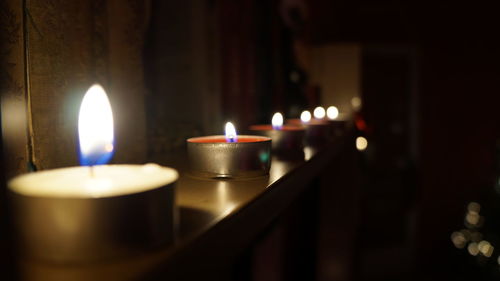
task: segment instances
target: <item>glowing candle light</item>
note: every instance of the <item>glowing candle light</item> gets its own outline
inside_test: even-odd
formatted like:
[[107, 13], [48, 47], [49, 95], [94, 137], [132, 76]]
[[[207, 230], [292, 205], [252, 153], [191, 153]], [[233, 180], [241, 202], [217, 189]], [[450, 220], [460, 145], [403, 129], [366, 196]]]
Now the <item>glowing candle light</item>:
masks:
[[326, 111], [326, 114], [328, 118], [327, 122], [330, 124], [331, 128], [331, 134], [332, 138], [333, 138], [344, 135], [346, 130], [347, 130], [347, 121], [344, 116], [342, 116], [339, 112], [338, 108], [334, 106], [329, 106]]
[[[136, 165], [104, 165], [112, 158], [114, 137], [112, 110], [104, 89], [98, 85], [92, 85], [84, 96], [80, 109], [78, 124], [80, 151], [80, 161], [82, 165], [96, 165], [89, 175], [89, 167], [72, 167], [40, 171], [19, 176], [11, 180], [8, 186], [11, 193], [16, 235], [19, 239], [20, 251], [28, 256], [60, 262], [77, 262], [109, 258], [132, 253], [142, 252], [147, 249], [173, 241], [174, 213], [174, 187], [179, 174], [173, 169], [154, 164]], [[129, 237], [141, 237], [131, 244]]]
[[272, 125], [273, 129], [277, 130], [281, 130], [283, 125], [283, 119], [284, 119], [282, 114], [278, 112], [274, 114], [272, 118]]
[[226, 142], [233, 143], [233, 142], [237, 142], [237, 133], [235, 127], [231, 122], [227, 122], [225, 126], [225, 134]]
[[270, 166], [270, 159], [271, 139], [263, 136], [238, 135], [234, 126], [231, 122], [227, 122], [225, 126], [225, 135], [219, 135], [196, 137], [187, 139], [187, 145], [189, 161], [192, 174], [196, 176], [214, 178], [253, 177], [268, 174]]
[[322, 107], [316, 107], [313, 112], [314, 117], [317, 119], [323, 119], [325, 116], [325, 109]]
[[326, 114], [328, 118], [328, 119], [333, 120], [337, 118], [339, 114], [337, 107], [333, 106], [331, 106], [327, 108]]
[[308, 111], [303, 111], [300, 116], [301, 122], [306, 123], [310, 122], [311, 118], [311, 113]]
[[110, 103], [104, 90], [100, 85], [96, 84], [89, 88], [82, 101], [79, 113], [78, 125], [80, 149], [80, 164], [84, 166], [106, 164], [112, 158], [113, 152], [113, 143], [114, 139], [113, 126], [113, 118]]
[[300, 153], [295, 153], [295, 155], [301, 156], [298, 154], [302, 153], [303, 143], [303, 139], [305, 130], [304, 126], [298, 125], [284, 125], [284, 116], [278, 112], [273, 115], [271, 122], [271, 125], [253, 125], [249, 127], [249, 130], [259, 135], [263, 135], [268, 137], [272, 139], [272, 150], [277, 154], [285, 155], [289, 156], [295, 151], [300, 150]]

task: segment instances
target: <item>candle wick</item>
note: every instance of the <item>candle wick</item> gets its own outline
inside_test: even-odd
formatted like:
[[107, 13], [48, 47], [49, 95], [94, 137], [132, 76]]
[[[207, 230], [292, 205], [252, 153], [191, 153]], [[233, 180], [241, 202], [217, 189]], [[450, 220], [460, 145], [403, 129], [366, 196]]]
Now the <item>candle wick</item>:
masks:
[[94, 166], [92, 165], [90, 166], [89, 167], [90, 177], [93, 178], [95, 177], [94, 170]]

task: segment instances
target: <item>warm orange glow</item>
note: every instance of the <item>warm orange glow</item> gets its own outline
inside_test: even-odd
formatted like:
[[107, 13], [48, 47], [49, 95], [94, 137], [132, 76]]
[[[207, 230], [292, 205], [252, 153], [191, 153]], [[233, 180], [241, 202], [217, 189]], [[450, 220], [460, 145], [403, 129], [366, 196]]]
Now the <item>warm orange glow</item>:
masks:
[[216, 193], [218, 202], [218, 206], [221, 210], [224, 215], [230, 214], [237, 206], [237, 204], [232, 200], [231, 195], [231, 189], [227, 182], [223, 181], [219, 181], [217, 184]]

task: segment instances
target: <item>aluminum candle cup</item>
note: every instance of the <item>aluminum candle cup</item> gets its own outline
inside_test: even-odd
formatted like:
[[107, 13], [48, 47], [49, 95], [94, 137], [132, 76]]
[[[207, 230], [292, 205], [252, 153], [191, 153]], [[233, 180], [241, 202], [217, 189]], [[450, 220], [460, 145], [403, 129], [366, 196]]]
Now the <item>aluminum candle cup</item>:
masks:
[[93, 176], [91, 176], [89, 167], [72, 167], [38, 172], [17, 177], [9, 182], [9, 192], [13, 225], [20, 252], [23, 256], [60, 263], [74, 263], [89, 262], [132, 255], [146, 251], [172, 242], [174, 238], [174, 230], [176, 223], [176, 212], [174, 208], [174, 188], [179, 174], [173, 169], [153, 164], [144, 165], [105, 165], [93, 167]]
[[188, 139], [187, 144], [189, 160], [192, 175], [196, 176], [212, 178], [237, 178], [256, 177], [266, 175], [269, 173], [271, 157], [271, 138], [260, 136], [255, 136], [239, 135], [236, 142], [226, 142], [225, 136], [217, 136], [197, 137]]
[[342, 136], [345, 132], [347, 130], [348, 124], [348, 119], [346, 115], [342, 114], [337, 114], [339, 115], [334, 118], [330, 118], [326, 119], [329, 124], [330, 124], [331, 130], [331, 136], [333, 137]]
[[248, 129], [259, 135], [264, 135], [272, 139], [272, 150], [279, 153], [284, 152], [291, 151], [302, 150], [304, 145], [305, 128], [301, 126], [283, 126], [279, 129], [275, 129], [270, 125], [253, 125]]
[[287, 121], [288, 123], [294, 125], [302, 125], [305, 129], [305, 143], [312, 146], [321, 145], [327, 143], [331, 136], [331, 129], [330, 125], [327, 121], [319, 120], [314, 119], [308, 122], [303, 122], [299, 119], [292, 119]]
[[305, 125], [306, 127], [306, 142], [310, 145], [322, 145], [328, 142], [328, 141], [331, 137], [331, 128], [328, 123], [324, 122], [320, 122], [322, 123], [312, 123]]
[[333, 120], [328, 120], [326, 121], [330, 124], [331, 132], [332, 133], [330, 133], [332, 137], [342, 136], [344, 134], [347, 127], [347, 120], [341, 120], [335, 119]]

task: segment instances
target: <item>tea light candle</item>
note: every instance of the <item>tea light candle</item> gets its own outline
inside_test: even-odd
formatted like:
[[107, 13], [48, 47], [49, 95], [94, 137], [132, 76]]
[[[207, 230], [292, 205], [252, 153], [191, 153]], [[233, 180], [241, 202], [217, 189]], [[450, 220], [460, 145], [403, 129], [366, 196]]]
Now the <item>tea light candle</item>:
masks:
[[272, 139], [272, 150], [278, 153], [295, 151], [298, 150], [302, 150], [303, 146], [303, 142], [305, 133], [305, 128], [301, 126], [283, 125], [283, 116], [280, 112], [273, 114], [272, 121], [272, 125], [253, 125], [249, 127], [249, 130], [261, 135], [264, 135]]
[[329, 120], [334, 120], [339, 116], [339, 112], [337, 107], [333, 106], [329, 106], [327, 109], [326, 114]]
[[300, 119], [299, 121], [303, 124], [308, 124], [306, 123], [310, 122], [311, 118], [311, 113], [308, 111], [303, 111], [301, 114]]
[[316, 107], [313, 112], [314, 118], [319, 119], [323, 119], [325, 116], [325, 110], [324, 108], [319, 106], [320, 107]]
[[11, 202], [14, 228], [20, 252], [24, 255], [38, 259], [49, 260], [61, 263], [85, 262], [138, 253], [173, 241], [173, 232], [175, 223], [174, 188], [178, 175], [176, 170], [154, 164], [138, 165], [99, 165], [107, 162], [113, 154], [113, 122], [111, 108], [103, 88], [94, 84], [84, 96], [80, 110], [79, 125], [81, 163], [85, 165], [96, 165], [92, 167], [72, 167], [43, 171], [19, 176], [10, 181], [8, 185]]
[[195, 176], [214, 178], [240, 178], [261, 176], [269, 173], [270, 164], [271, 138], [262, 136], [244, 135], [237, 135], [236, 131], [232, 123], [227, 122], [225, 136], [221, 135], [198, 137], [187, 139], [187, 143], [191, 174]]
[[327, 120], [331, 127], [331, 135], [334, 136], [339, 136], [343, 135], [347, 125], [347, 120], [342, 117], [344, 116], [340, 116], [338, 108], [334, 106], [329, 106], [326, 112]]
[[317, 146], [322, 145], [326, 143], [330, 137], [330, 128], [329, 123], [323, 120], [317, 118], [324, 118], [325, 114], [324, 108], [320, 107], [314, 110], [315, 119], [312, 119], [311, 113], [308, 111], [303, 111], [299, 119], [295, 119], [287, 120], [289, 124], [296, 125], [302, 125], [305, 129], [305, 141], [307, 145]]

